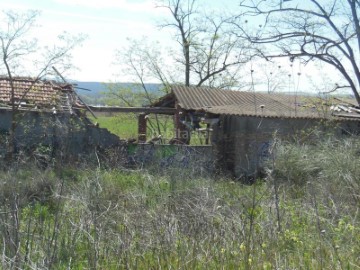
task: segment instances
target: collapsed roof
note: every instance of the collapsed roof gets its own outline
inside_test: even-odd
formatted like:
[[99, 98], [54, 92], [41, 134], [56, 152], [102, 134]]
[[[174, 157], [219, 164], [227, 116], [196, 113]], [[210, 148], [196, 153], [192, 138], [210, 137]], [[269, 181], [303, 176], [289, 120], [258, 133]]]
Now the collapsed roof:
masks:
[[[41, 110], [45, 111], [48, 110], [73, 113], [73, 109], [78, 109], [84, 106], [80, 101], [77, 96], [72, 85], [67, 83], [62, 83], [46, 80], [38, 80], [30, 78], [15, 77], [12, 80], [14, 87], [14, 103], [22, 110]], [[0, 77], [0, 107], [3, 109], [10, 108], [12, 104], [12, 91], [11, 82], [8, 77]]]
[[332, 98], [322, 99], [315, 97], [279, 94], [268, 94], [264, 93], [226, 90], [218, 89], [207, 87], [197, 87], [171, 86], [171, 93], [159, 99], [153, 106], [164, 107], [175, 107], [176, 102], [182, 110], [205, 112], [213, 114], [264, 117], [281, 118], [312, 118], [319, 119], [330, 118], [360, 120], [360, 109], [357, 105], [355, 100]]

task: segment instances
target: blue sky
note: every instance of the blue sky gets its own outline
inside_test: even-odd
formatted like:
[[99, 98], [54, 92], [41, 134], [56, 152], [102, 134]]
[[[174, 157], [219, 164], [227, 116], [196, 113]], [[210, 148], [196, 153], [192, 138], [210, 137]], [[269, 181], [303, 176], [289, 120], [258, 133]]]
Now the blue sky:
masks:
[[[41, 10], [41, 15], [38, 20], [39, 27], [36, 31], [36, 37], [41, 41], [51, 43], [61, 32], [66, 31], [72, 34], [82, 33], [88, 36], [82, 47], [77, 49], [73, 53], [73, 63], [80, 69], [69, 74], [72, 79], [84, 81], [95, 81], [126, 80], [126, 78], [118, 78], [113, 76], [118, 73], [112, 64], [114, 55], [116, 49], [120, 49], [126, 45], [126, 38], [139, 38], [147, 36], [164, 44], [171, 44], [171, 35], [166, 29], [160, 30], [157, 26], [160, 21], [168, 15], [165, 9], [156, 8], [154, 0], [4, 0], [2, 4], [2, 10], [12, 10], [20, 12], [30, 9]], [[224, 0], [222, 1], [212, 0], [203, 2], [208, 6], [210, 1], [213, 8], [222, 8], [225, 6], [233, 6], [238, 4], [238, 0]]]

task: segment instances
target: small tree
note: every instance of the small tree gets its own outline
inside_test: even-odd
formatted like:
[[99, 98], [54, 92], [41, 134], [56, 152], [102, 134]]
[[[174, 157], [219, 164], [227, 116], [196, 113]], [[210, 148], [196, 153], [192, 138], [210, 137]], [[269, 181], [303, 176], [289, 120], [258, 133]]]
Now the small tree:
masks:
[[[312, 60], [319, 60], [335, 68], [342, 76], [346, 80], [346, 85], [338, 85], [337, 88], [342, 88], [347, 87], [351, 89], [360, 106], [360, 26], [359, 22], [360, 4], [359, 0], [339, 0], [325, 1], [311, 0], [299, 2], [270, 0], [270, 1], [261, 0], [251, 1], [242, 1], [240, 5], [243, 10], [240, 16], [236, 16], [237, 21], [236, 24], [239, 30], [240, 36], [246, 39], [255, 45], [260, 45], [257, 52], [268, 60], [275, 57], [289, 57], [290, 61], [296, 59], [300, 59], [306, 63]], [[251, 21], [252, 16], [257, 20], [258, 30], [251, 32], [245, 26], [248, 21]]]
[[108, 84], [108, 91], [107, 96], [113, 99], [117, 99], [121, 105], [130, 106], [137, 106], [146, 104], [150, 104], [155, 101], [158, 97], [150, 87], [151, 84], [146, 83], [149, 81], [156, 81], [164, 86], [161, 90], [166, 93], [171, 77], [170, 73], [166, 70], [162, 68], [164, 60], [160, 51], [159, 44], [157, 43], [150, 43], [146, 37], [139, 40], [128, 38], [128, 45], [115, 52], [115, 58], [114, 65], [122, 67], [122, 72], [131, 79], [129, 85], [119, 87], [116, 83], [112, 84]]
[[[55, 65], [61, 67], [64, 71], [70, 68], [71, 51], [75, 46], [80, 44], [85, 39], [82, 35], [74, 37], [64, 33], [58, 36], [58, 43], [52, 47], [48, 47], [40, 48], [36, 39], [29, 37], [31, 32], [35, 27], [36, 20], [39, 15], [39, 11], [28, 11], [24, 13], [17, 13], [10, 11], [3, 12], [4, 17], [4, 21], [1, 26], [0, 30], [1, 62], [0, 68], [1, 72], [7, 76], [9, 80], [11, 91], [11, 106], [12, 114], [11, 127], [9, 132], [8, 153], [8, 157], [11, 161], [15, 148], [15, 132], [17, 124], [19, 120], [19, 108], [21, 101], [38, 81], [50, 75], [52, 70], [51, 67]], [[15, 94], [16, 88], [14, 84], [14, 77], [24, 73], [33, 77], [32, 84], [25, 91], [20, 100], [15, 100]], [[24, 63], [28, 63], [30, 60], [32, 63], [31, 67], [24, 66]], [[33, 69], [29, 72], [23, 71], [30, 68]]]

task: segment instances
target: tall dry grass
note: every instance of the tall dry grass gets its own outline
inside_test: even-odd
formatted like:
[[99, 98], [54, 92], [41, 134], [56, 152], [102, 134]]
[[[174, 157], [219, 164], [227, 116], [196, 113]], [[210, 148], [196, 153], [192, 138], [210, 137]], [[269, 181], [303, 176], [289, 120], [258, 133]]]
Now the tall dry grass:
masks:
[[356, 269], [360, 267], [359, 186], [359, 175], [358, 160], [360, 145], [356, 139], [322, 141], [312, 145], [278, 143], [272, 152], [268, 165], [269, 176], [266, 180], [260, 180], [250, 186], [217, 177], [195, 178], [185, 174], [184, 170], [172, 168], [170, 174], [107, 168], [88, 166], [39, 169], [33, 166], [20, 166], [15, 170], [3, 170], [0, 175], [0, 256], [2, 269]]

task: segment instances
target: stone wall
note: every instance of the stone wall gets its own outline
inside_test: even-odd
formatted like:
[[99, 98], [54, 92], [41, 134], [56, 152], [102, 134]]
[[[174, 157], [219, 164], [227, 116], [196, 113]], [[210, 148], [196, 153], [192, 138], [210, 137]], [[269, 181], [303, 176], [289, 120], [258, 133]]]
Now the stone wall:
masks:
[[[73, 155], [85, 154], [90, 152], [97, 148], [103, 149], [116, 147], [124, 143], [119, 138], [105, 129], [94, 126], [88, 119], [73, 115], [57, 113], [57, 114], [41, 112], [20, 112], [17, 116], [16, 134], [15, 139], [16, 151], [22, 150], [31, 152], [40, 146], [51, 148], [54, 155], [59, 153]], [[0, 152], [4, 152], [6, 143], [8, 139], [12, 116], [11, 111], [5, 110], [0, 110]]]
[[217, 154], [218, 166], [233, 173], [234, 176], [240, 178], [255, 175], [262, 166], [269, 153], [269, 148], [272, 144], [274, 137], [285, 140], [305, 140], [309, 141], [314, 134], [320, 132], [324, 133], [329, 132], [335, 136], [339, 136], [349, 134], [358, 134], [360, 130], [360, 121], [323, 121], [315, 119], [292, 119], [251, 117], [229, 116], [224, 115], [220, 117], [220, 121], [218, 125], [214, 127], [212, 142], [215, 148]]

